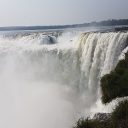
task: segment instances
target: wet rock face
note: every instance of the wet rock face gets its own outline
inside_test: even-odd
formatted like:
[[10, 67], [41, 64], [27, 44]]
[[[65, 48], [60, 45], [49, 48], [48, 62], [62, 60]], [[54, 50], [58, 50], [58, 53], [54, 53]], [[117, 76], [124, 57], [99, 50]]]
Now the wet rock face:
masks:
[[105, 121], [109, 120], [111, 116], [111, 114], [109, 113], [96, 113], [93, 118], [94, 120]]

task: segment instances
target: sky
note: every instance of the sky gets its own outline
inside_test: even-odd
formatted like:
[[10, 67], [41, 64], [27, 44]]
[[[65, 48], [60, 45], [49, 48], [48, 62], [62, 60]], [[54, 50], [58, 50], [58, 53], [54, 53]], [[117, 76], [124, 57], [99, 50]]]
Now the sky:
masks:
[[42, 25], [56, 25], [73, 24], [84, 23], [94, 21], [98, 21], [110, 19], [127, 19], [128, 17], [128, 0], [0, 0], [0, 26], [21, 26]]

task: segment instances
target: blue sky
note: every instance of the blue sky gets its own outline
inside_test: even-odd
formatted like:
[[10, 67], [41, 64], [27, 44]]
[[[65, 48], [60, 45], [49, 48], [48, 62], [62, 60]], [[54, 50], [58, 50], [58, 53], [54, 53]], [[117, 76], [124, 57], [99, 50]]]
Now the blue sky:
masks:
[[93, 21], [98, 21], [102, 20], [111, 19], [128, 18], [128, 0], [0, 0], [0, 26], [4, 26], [29, 25], [49, 25], [68, 24], [81, 23]]

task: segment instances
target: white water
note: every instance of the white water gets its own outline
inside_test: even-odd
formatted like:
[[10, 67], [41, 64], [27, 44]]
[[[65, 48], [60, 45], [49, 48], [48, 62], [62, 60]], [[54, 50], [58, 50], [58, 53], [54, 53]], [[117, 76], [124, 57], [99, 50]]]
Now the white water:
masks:
[[40, 35], [42, 34], [35, 34], [24, 36], [19, 36], [16, 38], [5, 38], [1, 36], [0, 41], [0, 127], [3, 128], [60, 128], [71, 128], [73, 124], [78, 118], [82, 116], [86, 116], [94, 112], [107, 111], [101, 103], [99, 103], [100, 96], [100, 79], [104, 74], [108, 73], [117, 65], [118, 59], [122, 52], [127, 46], [128, 33], [120, 32], [111, 32], [107, 33], [93, 33], [81, 34], [77, 40], [78, 35], [74, 34], [65, 34], [58, 38], [55, 45], [48, 42], [50, 38]]

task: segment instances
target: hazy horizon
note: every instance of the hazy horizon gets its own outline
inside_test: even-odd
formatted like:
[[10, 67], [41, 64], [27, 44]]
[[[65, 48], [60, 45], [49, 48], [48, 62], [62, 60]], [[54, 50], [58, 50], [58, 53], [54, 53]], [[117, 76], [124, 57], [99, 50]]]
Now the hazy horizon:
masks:
[[[44, 27], [42, 26], [46, 27], [49, 26], [47, 27], [58, 26], [63, 26], [70, 25], [68, 26], [73, 25], [86, 24], [90, 23], [88, 24], [95, 22], [99, 23], [99, 22], [113, 20], [126, 20], [124, 19], [106, 19], [102, 20], [96, 20], [98, 21], [94, 20], [96, 21], [84, 22], [71, 24], [59, 24], [45, 25], [19, 25], [5, 26], [0, 26], [1, 28], [4, 27], [2, 28], [6, 27], [4, 28], [13, 27], [37, 27], [39, 26]], [[128, 19], [127, 17], [126, 21]]]
[[78, 0], [54, 0], [54, 2], [49, 0], [12, 0], [10, 4], [10, 0], [1, 0], [0, 3], [0, 16], [1, 18], [0, 23], [0, 27], [11, 26], [37, 26], [66, 25], [75, 24], [86, 23], [95, 21], [99, 21], [111, 19], [127, 19], [128, 17], [127, 13], [128, 9], [127, 7], [128, 5], [128, 1], [126, 0], [120, 0], [122, 1], [116, 0], [82, 0], [76, 1]]

